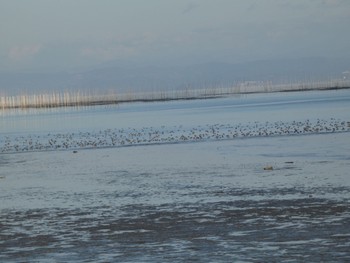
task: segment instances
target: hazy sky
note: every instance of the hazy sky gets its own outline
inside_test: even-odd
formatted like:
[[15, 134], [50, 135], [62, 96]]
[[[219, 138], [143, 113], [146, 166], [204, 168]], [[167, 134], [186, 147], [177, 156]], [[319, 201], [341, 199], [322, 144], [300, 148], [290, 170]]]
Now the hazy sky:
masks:
[[350, 57], [350, 0], [0, 0], [0, 71], [25, 70], [67, 70], [114, 61], [138, 63], [199, 63], [212, 61], [232, 63], [253, 60], [276, 58], [294, 58], [320, 56], [325, 57]]

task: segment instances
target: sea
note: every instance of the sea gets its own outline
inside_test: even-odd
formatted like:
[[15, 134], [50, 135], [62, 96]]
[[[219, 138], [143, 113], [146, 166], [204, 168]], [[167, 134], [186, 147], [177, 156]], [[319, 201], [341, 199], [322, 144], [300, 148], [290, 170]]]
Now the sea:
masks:
[[85, 107], [0, 110], [0, 262], [350, 262], [350, 89], [325, 91], [285, 92], [240, 95], [208, 99], [126, 103]]

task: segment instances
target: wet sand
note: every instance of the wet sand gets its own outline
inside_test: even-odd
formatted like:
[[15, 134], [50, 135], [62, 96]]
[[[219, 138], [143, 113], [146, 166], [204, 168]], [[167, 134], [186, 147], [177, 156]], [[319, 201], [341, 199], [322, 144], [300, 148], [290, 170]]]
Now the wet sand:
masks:
[[[2, 155], [1, 162], [3, 179], [1, 179], [0, 260], [4, 262], [46, 262], [51, 260], [61, 262], [111, 261], [132, 262], [169, 262], [204, 261], [269, 262], [273, 261], [308, 262], [344, 262], [350, 260], [348, 249], [350, 242], [350, 182], [348, 174], [349, 163], [350, 133], [256, 138], [211, 142], [81, 150], [76, 153], [69, 151], [41, 152]], [[268, 172], [262, 168], [270, 164], [274, 169]]]
[[350, 262], [350, 168], [349, 90], [305, 93], [257, 95], [240, 98], [125, 105], [119, 108], [100, 108], [63, 112], [19, 112], [0, 118], [0, 262], [273, 262]]

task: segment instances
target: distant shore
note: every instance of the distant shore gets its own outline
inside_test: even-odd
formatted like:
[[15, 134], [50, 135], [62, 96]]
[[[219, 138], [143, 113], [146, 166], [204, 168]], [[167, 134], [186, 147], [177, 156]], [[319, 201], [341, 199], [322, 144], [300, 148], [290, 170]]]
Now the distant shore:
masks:
[[0, 94], [0, 110], [11, 109], [48, 108], [108, 105], [123, 103], [138, 102], [151, 102], [164, 101], [183, 100], [206, 99], [228, 96], [261, 93], [290, 92], [320, 90], [327, 90], [350, 89], [350, 80], [344, 80], [338, 80], [314, 82], [302, 83], [276, 84], [255, 82], [243, 82], [230, 87], [214, 87], [198, 89], [170, 90], [139, 92], [127, 92], [119, 93], [116, 91], [101, 92], [93, 91], [84, 91], [76, 90], [61, 92], [50, 92], [38, 94], [26, 94], [7, 96]]

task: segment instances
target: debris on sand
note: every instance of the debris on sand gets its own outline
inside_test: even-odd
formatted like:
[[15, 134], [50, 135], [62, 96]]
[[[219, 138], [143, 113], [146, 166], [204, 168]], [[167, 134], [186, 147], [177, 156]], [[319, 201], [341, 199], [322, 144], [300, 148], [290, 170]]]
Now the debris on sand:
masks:
[[263, 170], [273, 170], [273, 166], [267, 166], [263, 168], [265, 169]]

